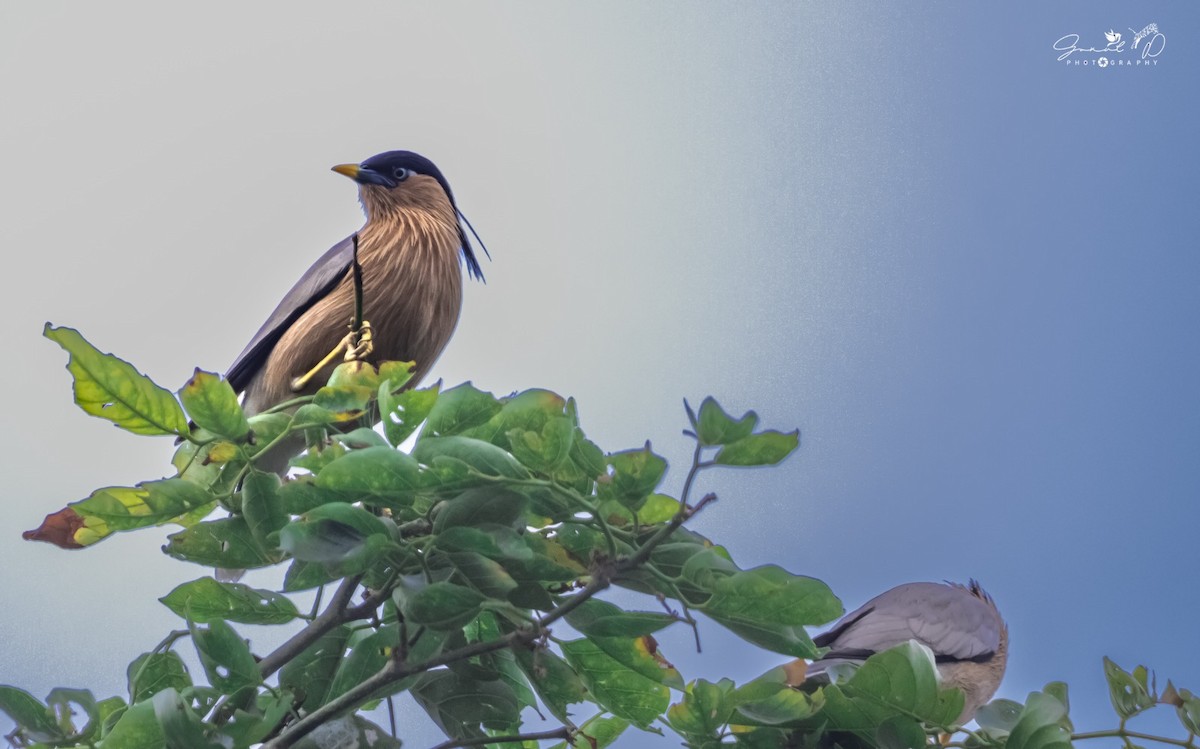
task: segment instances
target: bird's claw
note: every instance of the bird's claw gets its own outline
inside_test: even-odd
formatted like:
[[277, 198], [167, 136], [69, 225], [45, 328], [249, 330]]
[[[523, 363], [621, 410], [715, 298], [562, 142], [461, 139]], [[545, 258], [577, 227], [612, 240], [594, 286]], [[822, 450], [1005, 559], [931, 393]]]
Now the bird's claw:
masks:
[[369, 321], [363, 320], [357, 330], [350, 333], [345, 340], [346, 348], [343, 361], [361, 361], [371, 354], [374, 349], [372, 330]]

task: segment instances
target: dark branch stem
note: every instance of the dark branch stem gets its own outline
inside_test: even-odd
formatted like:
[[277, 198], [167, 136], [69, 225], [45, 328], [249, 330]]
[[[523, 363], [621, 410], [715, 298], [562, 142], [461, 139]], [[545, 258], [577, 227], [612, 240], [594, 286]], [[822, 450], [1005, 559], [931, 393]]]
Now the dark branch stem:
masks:
[[[355, 707], [386, 686], [407, 677], [426, 672], [434, 668], [510, 647], [519, 643], [528, 643], [537, 639], [550, 624], [561, 619], [611, 584], [611, 575], [640, 564], [634, 556], [619, 561], [606, 570], [599, 570], [584, 588], [528, 627], [523, 627], [494, 640], [473, 643], [414, 665], [407, 665], [393, 659], [381, 670], [303, 718], [266, 745], [266, 749], [285, 749], [320, 725]], [[656, 535], [644, 548], [651, 550], [664, 539]]]
[[565, 726], [557, 729], [542, 732], [506, 735], [502, 736], [486, 736], [472, 739], [458, 740], [450, 740], [437, 745], [432, 749], [454, 749], [462, 747], [468, 747], [499, 743], [516, 743], [526, 741], [535, 741], [553, 739], [563, 739], [569, 742], [573, 739], [573, 731]]
[[279, 669], [337, 626], [350, 621], [366, 618], [373, 614], [389, 593], [386, 588], [371, 594], [364, 602], [356, 606], [349, 605], [355, 591], [361, 580], [361, 576], [354, 576], [343, 580], [325, 610], [307, 626], [274, 651], [262, 659], [259, 665], [260, 673], [264, 679]]
[[[519, 643], [529, 643], [541, 636], [550, 624], [564, 617], [601, 591], [609, 587], [613, 578], [622, 572], [639, 567], [646, 563], [657, 546], [662, 543], [686, 521], [716, 499], [716, 494], [707, 494], [693, 507], [688, 506], [687, 499], [697, 473], [709, 464], [701, 461], [701, 447], [698, 443], [694, 456], [693, 464], [686, 480], [678, 511], [669, 522], [657, 531], [631, 556], [618, 558], [593, 570], [593, 578], [585, 587], [529, 626], [520, 628], [494, 640], [474, 643], [440, 655], [419, 664], [408, 665], [395, 657], [382, 669], [289, 727], [265, 745], [265, 749], [286, 749], [324, 723], [356, 707], [390, 684], [434, 668], [510, 647]], [[343, 590], [351, 580], [347, 580], [335, 595], [333, 604], [304, 631], [291, 640], [262, 662], [264, 675], [269, 660], [274, 671], [338, 623], [349, 619], [337, 617], [339, 600], [344, 608]], [[325, 627], [319, 634], [308, 636], [302, 646], [292, 644], [310, 630], [318, 630], [318, 624]], [[353, 615], [360, 607], [343, 611], [342, 617]], [[350, 595], [358, 582], [356, 577], [345, 596]], [[500, 743], [497, 738], [489, 738], [485, 743]], [[331, 624], [324, 622], [332, 609]], [[467, 746], [452, 743], [445, 746]]]

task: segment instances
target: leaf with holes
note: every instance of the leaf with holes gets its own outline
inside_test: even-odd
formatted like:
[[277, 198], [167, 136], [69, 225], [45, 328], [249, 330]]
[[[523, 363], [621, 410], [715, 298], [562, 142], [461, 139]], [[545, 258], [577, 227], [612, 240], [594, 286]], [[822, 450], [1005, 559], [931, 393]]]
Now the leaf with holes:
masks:
[[87, 413], [105, 419], [130, 432], [141, 435], [169, 435], [186, 436], [189, 432], [188, 422], [183, 410], [171, 392], [156, 384], [124, 360], [96, 349], [75, 330], [67, 327], [55, 327], [47, 323], [42, 334], [57, 343], [70, 354], [67, 369], [72, 374], [75, 402]]
[[159, 601], [183, 618], [202, 623], [223, 620], [252, 624], [282, 624], [299, 617], [296, 607], [287, 597], [273, 591], [253, 588], [243, 584], [219, 582], [211, 577], [204, 577], [178, 586]]

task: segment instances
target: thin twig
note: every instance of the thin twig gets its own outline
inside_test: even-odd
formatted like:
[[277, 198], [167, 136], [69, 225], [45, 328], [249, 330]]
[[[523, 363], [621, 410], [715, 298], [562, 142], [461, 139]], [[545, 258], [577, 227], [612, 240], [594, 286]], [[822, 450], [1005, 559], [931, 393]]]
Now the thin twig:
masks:
[[1104, 731], [1098, 731], [1072, 734], [1071, 741], [1104, 738], [1139, 739], [1195, 749], [1194, 739], [1185, 740], [1153, 735], [1121, 728]]
[[557, 729], [540, 732], [536, 732], [498, 736], [486, 736], [464, 740], [452, 739], [437, 745], [432, 749], [454, 749], [462, 747], [470, 747], [498, 743], [516, 743], [526, 741], [534, 741], [554, 739], [563, 739], [569, 742], [574, 738], [572, 730], [566, 727], [561, 727]]
[[362, 603], [355, 606], [348, 605], [361, 579], [361, 575], [345, 578], [333, 596], [328, 607], [307, 626], [274, 651], [262, 659], [259, 664], [260, 673], [265, 678], [273, 673], [297, 656], [331, 630], [344, 623], [367, 618], [373, 614], [391, 592], [387, 587], [373, 593]]
[[[528, 627], [522, 627], [494, 640], [474, 643], [439, 655], [420, 664], [408, 665], [394, 657], [382, 669], [292, 725], [265, 745], [265, 749], [286, 749], [324, 723], [354, 708], [387, 686], [408, 677], [429, 671], [438, 667], [510, 647], [519, 643], [529, 643], [542, 636], [550, 625], [567, 615], [610, 585], [613, 578], [621, 573], [644, 565], [655, 549], [685, 522], [717, 498], [715, 494], [707, 494], [693, 507], [688, 506], [687, 499], [697, 472], [711, 464], [700, 461], [701, 449], [698, 445], [694, 455], [693, 464], [686, 480], [678, 512], [632, 555], [611, 560], [594, 571], [592, 579], [580, 592], [566, 600]], [[290, 641], [268, 657], [275, 661], [274, 656], [288, 647], [288, 659], [303, 651], [290, 648]], [[325, 616], [324, 612], [306, 631], [314, 628]], [[481, 743], [497, 742], [494, 738]], [[278, 665], [287, 662], [285, 657]]]
[[[474, 643], [442, 654], [416, 665], [406, 665], [393, 659], [382, 669], [308, 715], [266, 745], [266, 749], [285, 749], [320, 725], [355, 707], [381, 689], [399, 680], [428, 671], [434, 668], [510, 647], [518, 643], [527, 643], [536, 640], [549, 625], [565, 616], [610, 585], [610, 573], [599, 572], [578, 594], [574, 595], [529, 627], [522, 627], [494, 640]], [[614, 565], [612, 572], [629, 563], [625, 560]]]

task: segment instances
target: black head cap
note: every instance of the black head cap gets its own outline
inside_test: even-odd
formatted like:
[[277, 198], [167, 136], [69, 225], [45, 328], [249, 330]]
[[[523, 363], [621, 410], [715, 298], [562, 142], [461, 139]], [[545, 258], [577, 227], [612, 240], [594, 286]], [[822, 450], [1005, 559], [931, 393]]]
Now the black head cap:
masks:
[[[471, 243], [464, 230], [463, 223], [470, 227], [469, 223], [458, 208], [453, 193], [447, 180], [435, 164], [426, 157], [411, 151], [398, 150], [377, 154], [363, 161], [359, 166], [367, 173], [376, 175], [382, 180], [378, 183], [394, 188], [400, 182], [393, 177], [398, 170], [406, 169], [412, 172], [432, 177], [437, 181], [446, 194], [459, 220], [458, 231], [461, 242], [461, 248], [469, 275], [479, 280], [483, 280], [483, 274]], [[478, 238], [472, 227], [471, 232]], [[481, 241], [481, 247], [487, 252]]]

